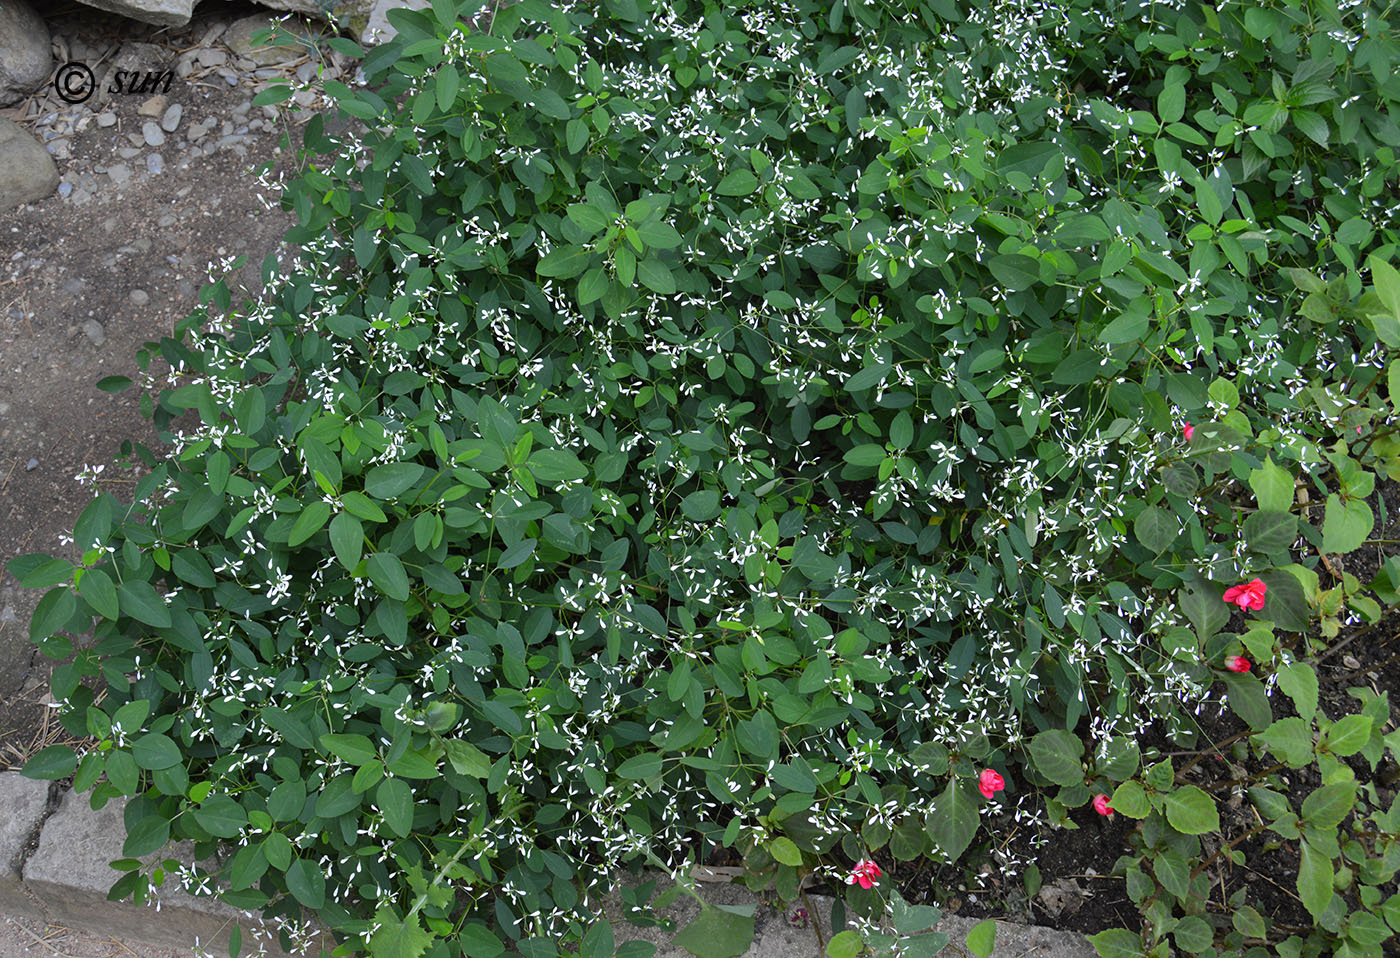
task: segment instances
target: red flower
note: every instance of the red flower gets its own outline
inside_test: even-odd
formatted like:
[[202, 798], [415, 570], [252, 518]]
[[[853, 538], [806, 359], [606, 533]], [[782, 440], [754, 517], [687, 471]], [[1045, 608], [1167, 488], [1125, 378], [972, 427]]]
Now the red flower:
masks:
[[1188, 422], [1183, 429], [1183, 433], [1187, 441], [1191, 441], [1194, 431], [1194, 426]]
[[1225, 661], [1226, 667], [1232, 671], [1241, 673], [1250, 671], [1251, 663], [1242, 656], [1233, 655], [1227, 657]]
[[1005, 786], [1003, 777], [991, 769], [984, 769], [979, 775], [979, 790], [984, 797], [989, 799], [993, 797], [995, 792], [1003, 790]]
[[1093, 806], [1098, 814], [1108, 817], [1114, 814], [1109, 803], [1109, 796], [1102, 794], [1097, 794], [1093, 800]]
[[870, 889], [874, 883], [874, 879], [880, 877], [882, 873], [877, 863], [871, 860], [862, 860], [855, 865], [852, 873], [847, 879], [847, 884], [854, 884], [859, 883], [863, 889]]
[[1233, 586], [1226, 590], [1223, 596], [1224, 602], [1236, 604], [1242, 609], [1262, 610], [1267, 586], [1262, 580], [1257, 577], [1248, 583]]

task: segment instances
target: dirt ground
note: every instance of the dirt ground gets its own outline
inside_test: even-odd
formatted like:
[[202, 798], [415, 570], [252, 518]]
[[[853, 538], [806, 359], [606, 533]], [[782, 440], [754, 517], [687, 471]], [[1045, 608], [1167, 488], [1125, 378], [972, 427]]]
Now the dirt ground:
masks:
[[[230, 282], [235, 302], [261, 288], [262, 261], [270, 252], [282, 255], [285, 275], [297, 251], [280, 240], [296, 222], [295, 213], [278, 209], [276, 179], [291, 180], [308, 110], [266, 122], [275, 130], [248, 130], [244, 155], [226, 148], [207, 156], [178, 134], [167, 134], [160, 174], [148, 174], [139, 156], [130, 163], [138, 171], [121, 187], [104, 174], [95, 177], [103, 186], [81, 205], [59, 194], [0, 214], [0, 768], [22, 763], [39, 733], [51, 661], [38, 654], [28, 635], [28, 622], [44, 590], [23, 589], [3, 566], [18, 555], [40, 552], [77, 559], [76, 548], [62, 540], [94, 493], [74, 478], [87, 467], [104, 467], [98, 482], [121, 501], [130, 502], [137, 474], [116, 463], [122, 439], [144, 444], [160, 457], [164, 448], [151, 422], [140, 415], [136, 386], [116, 395], [96, 389], [97, 380], [117, 374], [139, 381], [138, 348], [173, 332], [174, 324], [198, 306], [199, 291], [220, 261], [246, 254], [248, 262]], [[194, 48], [211, 25], [269, 11], [251, 4], [205, 0], [188, 27], [162, 28], [76, 5], [68, 17], [79, 18], [91, 35], [161, 46], [171, 56]], [[93, 122], [72, 137], [71, 156], [56, 162], [67, 180], [79, 169], [116, 164], [151, 117], [137, 114], [147, 96], [112, 96], [103, 109], [116, 114], [117, 124], [104, 128]], [[262, 84], [248, 75], [232, 87], [218, 74], [174, 80], [165, 99], [184, 108], [181, 132], [206, 119], [216, 127], [203, 141], [218, 140], [219, 125]], [[36, 135], [42, 132], [23, 117], [24, 103], [0, 112]], [[78, 29], [72, 21], [43, 11], [55, 35]], [[266, 159], [277, 163], [263, 187], [253, 171]], [[157, 354], [148, 370], [163, 378], [168, 366]], [[279, 138], [290, 130], [290, 151], [278, 151]]]

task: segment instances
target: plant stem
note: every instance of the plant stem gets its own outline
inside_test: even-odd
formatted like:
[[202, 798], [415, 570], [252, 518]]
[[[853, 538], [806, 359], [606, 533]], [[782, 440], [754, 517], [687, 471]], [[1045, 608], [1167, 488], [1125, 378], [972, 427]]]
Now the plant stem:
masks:
[[1232, 842], [1223, 846], [1207, 859], [1193, 869], [1188, 879], [1188, 885], [1196, 876], [1224, 853], [1232, 850], [1239, 844], [1256, 834], [1270, 827], [1262, 824], [1251, 829]]

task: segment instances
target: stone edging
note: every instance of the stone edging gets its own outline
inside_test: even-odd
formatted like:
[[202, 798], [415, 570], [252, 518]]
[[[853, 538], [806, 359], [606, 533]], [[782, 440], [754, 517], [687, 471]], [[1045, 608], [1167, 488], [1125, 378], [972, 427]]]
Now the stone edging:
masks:
[[[226, 956], [229, 935], [235, 921], [243, 928], [243, 955], [285, 956], [275, 931], [253, 916], [212, 898], [196, 898], [179, 889], [176, 876], [168, 876], [147, 907], [106, 898], [117, 875], [108, 863], [121, 857], [125, 833], [120, 802], [113, 801], [100, 810], [92, 810], [87, 796], [51, 783], [26, 779], [15, 770], [0, 773], [0, 833], [0, 915], [21, 916], [168, 947], [191, 948], [197, 944], [215, 958]], [[755, 940], [747, 955], [757, 958], [820, 958], [815, 928], [799, 928], [742, 884], [711, 881], [698, 886], [703, 899], [710, 905], [755, 905]], [[1094, 958], [1096, 951], [1081, 934], [998, 921], [996, 958]], [[685, 893], [664, 913], [673, 920], [672, 930], [632, 925], [625, 920], [621, 897], [615, 891], [604, 899], [603, 908], [613, 925], [616, 943], [640, 939], [657, 945], [656, 958], [694, 958], [670, 939], [700, 912], [699, 903]], [[963, 954], [963, 939], [976, 920], [949, 914], [933, 929], [950, 934], [949, 958]], [[168, 858], [191, 862], [192, 845], [184, 841], [143, 858], [146, 865]], [[827, 940], [830, 936], [831, 897], [808, 895]], [[674, 884], [663, 871], [644, 870], [639, 881], [656, 880], [658, 893]], [[328, 932], [321, 941], [328, 952], [335, 944]]]

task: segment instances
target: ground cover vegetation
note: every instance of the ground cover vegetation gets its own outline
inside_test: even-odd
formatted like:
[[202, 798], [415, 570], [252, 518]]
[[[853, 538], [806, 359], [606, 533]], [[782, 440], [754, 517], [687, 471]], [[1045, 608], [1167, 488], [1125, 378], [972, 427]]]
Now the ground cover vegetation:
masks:
[[[1050, 828], [1082, 809], [1135, 822], [1116, 869], [1143, 920], [1093, 936], [1101, 955], [1381, 955], [1400, 927], [1400, 813], [1372, 774], [1400, 745], [1387, 695], [1359, 689], [1349, 715], [1323, 709], [1314, 662], [1343, 627], [1380, 622], [1400, 597], [1400, 560], [1389, 557], [1366, 583], [1332, 565], [1372, 536], [1375, 476], [1400, 478], [1396, 162], [1394, 10], [1379, 3], [691, 2], [517, 3], [466, 30], [483, 5], [438, 0], [426, 12], [392, 11], [398, 37], [365, 55], [363, 85], [325, 85], [368, 130], [355, 143], [307, 123], [303, 171], [284, 190], [304, 261], [256, 300], [234, 304], [222, 278], [205, 288], [200, 307], [139, 358], [165, 357], [170, 377], [143, 376], [143, 408], [162, 429], [194, 409], [201, 427], [170, 434], [172, 454], [126, 449], [149, 469], [127, 504], [102, 490], [74, 525], [75, 558], [24, 555], [9, 568], [44, 595], [29, 628], [49, 656], [64, 727], [98, 744], [44, 749], [25, 774], [72, 780], [98, 804], [127, 797], [124, 871], [113, 894], [143, 899], [159, 877], [296, 923], [310, 909], [353, 948], [388, 958], [651, 955], [649, 943], [621, 945], [595, 908], [622, 868], [650, 863], [679, 875], [719, 847], [741, 854], [751, 884], [793, 902], [821, 881], [843, 890], [826, 953], [937, 954], [936, 906], [906, 902], [877, 862], [958, 862], [989, 847], [987, 815]], [[1212, 901], [1212, 866], [1264, 831], [1298, 852], [1296, 875], [1278, 876], [1311, 915], [1311, 928], [1279, 928], [1240, 891]], [[1230, 755], [1246, 770], [1201, 788], [1186, 775], [1199, 759], [1145, 758], [1137, 736], [1151, 722], [1183, 736], [1219, 707], [1244, 724]], [[705, 958], [740, 955], [753, 937], [753, 911], [706, 906], [676, 940]], [[140, 864], [171, 839], [192, 839], [211, 867]], [[633, 894], [637, 922], [690, 884]], [[1278, 774], [1312, 769], [1318, 787], [1292, 796]], [[963, 944], [985, 953], [988, 925]]]

